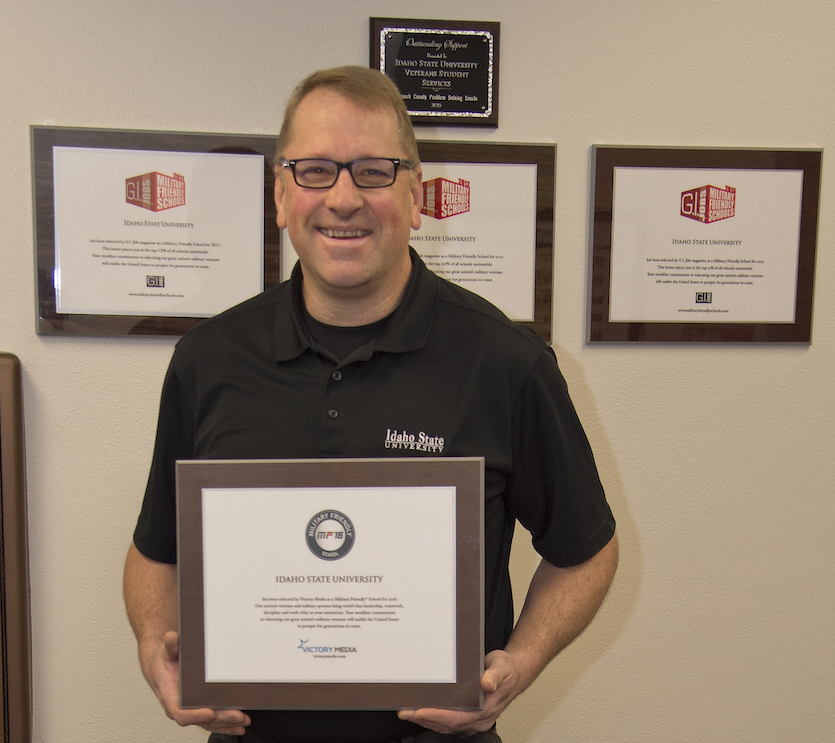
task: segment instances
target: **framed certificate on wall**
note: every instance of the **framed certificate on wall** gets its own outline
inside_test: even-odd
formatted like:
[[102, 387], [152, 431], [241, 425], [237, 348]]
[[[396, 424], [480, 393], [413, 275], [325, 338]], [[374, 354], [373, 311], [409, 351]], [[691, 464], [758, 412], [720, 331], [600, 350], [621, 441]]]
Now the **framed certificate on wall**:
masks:
[[592, 151], [594, 180], [593, 191], [589, 341], [782, 342], [811, 342], [813, 287], [821, 171], [821, 150], [717, 149], [595, 146]]
[[37, 270], [37, 331], [43, 334], [110, 335], [150, 334], [179, 335], [204, 318], [209, 317], [260, 292], [278, 282], [279, 234], [275, 221], [272, 162], [274, 138], [260, 136], [42, 127], [31, 127]]

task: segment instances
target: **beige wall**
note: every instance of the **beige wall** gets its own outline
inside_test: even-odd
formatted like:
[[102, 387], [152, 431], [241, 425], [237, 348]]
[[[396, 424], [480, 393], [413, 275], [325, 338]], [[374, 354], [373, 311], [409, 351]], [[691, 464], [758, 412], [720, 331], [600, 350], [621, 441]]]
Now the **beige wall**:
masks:
[[[282, 104], [295, 80], [316, 67], [367, 62], [368, 16], [439, 17], [502, 22], [500, 129], [422, 128], [421, 138], [558, 143], [554, 344], [595, 450], [620, 530], [623, 563], [597, 622], [505, 715], [502, 728], [507, 743], [831, 741], [835, 724], [835, 628], [834, 624], [835, 424], [832, 384], [835, 367], [835, 182], [825, 153], [812, 346], [584, 346], [589, 150], [592, 143], [831, 148], [835, 134], [835, 4], [819, 0], [790, 3], [647, 0], [455, 1], [442, 5], [362, 0], [147, 2], [0, 0], [0, 348], [22, 358], [26, 398], [34, 661], [35, 740], [43, 743], [197, 741], [206, 736], [178, 729], [163, 716], [139, 674], [120, 596], [120, 572], [147, 474], [159, 388], [174, 340], [40, 337], [35, 334], [29, 124], [260, 133], [275, 133]], [[533, 562], [525, 540], [520, 540], [514, 574], [521, 591]]]

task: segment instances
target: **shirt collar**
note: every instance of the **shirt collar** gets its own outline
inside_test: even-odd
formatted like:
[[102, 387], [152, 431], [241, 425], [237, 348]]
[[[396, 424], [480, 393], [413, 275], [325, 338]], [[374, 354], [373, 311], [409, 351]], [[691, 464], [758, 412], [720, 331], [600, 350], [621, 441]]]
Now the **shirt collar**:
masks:
[[[394, 353], [403, 353], [419, 349], [425, 345], [438, 306], [440, 289], [438, 277], [427, 268], [418, 254], [409, 247], [413, 268], [404, 296], [375, 341], [373, 350]], [[290, 276], [288, 289], [281, 293], [277, 306], [273, 332], [274, 359], [278, 362], [288, 361], [298, 357], [310, 348], [310, 341], [306, 332], [301, 310], [302, 294], [302, 273], [300, 263], [297, 262]]]

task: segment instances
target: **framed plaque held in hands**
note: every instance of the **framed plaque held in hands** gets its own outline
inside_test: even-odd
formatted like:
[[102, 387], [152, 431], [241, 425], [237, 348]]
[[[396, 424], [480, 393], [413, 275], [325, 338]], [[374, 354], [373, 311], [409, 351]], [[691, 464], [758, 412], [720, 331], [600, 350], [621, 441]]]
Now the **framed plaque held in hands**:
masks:
[[184, 708], [285, 709], [393, 709], [423, 707], [480, 709], [483, 701], [480, 680], [483, 670], [483, 458], [416, 458], [285, 460], [197, 460], [177, 462], [177, 505], [181, 704]]

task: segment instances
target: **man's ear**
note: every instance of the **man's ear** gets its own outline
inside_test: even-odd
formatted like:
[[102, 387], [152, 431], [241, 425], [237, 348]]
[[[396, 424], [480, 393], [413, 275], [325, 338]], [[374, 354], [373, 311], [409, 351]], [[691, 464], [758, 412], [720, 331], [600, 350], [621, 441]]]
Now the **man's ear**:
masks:
[[421, 225], [421, 209], [423, 202], [422, 173], [420, 166], [416, 166], [412, 172], [413, 182], [411, 191], [413, 202], [411, 228], [418, 231]]
[[287, 226], [287, 222], [284, 207], [285, 190], [282, 178], [283, 168], [275, 167], [275, 175], [274, 198], [277, 212], [276, 221], [279, 228], [282, 229]]

